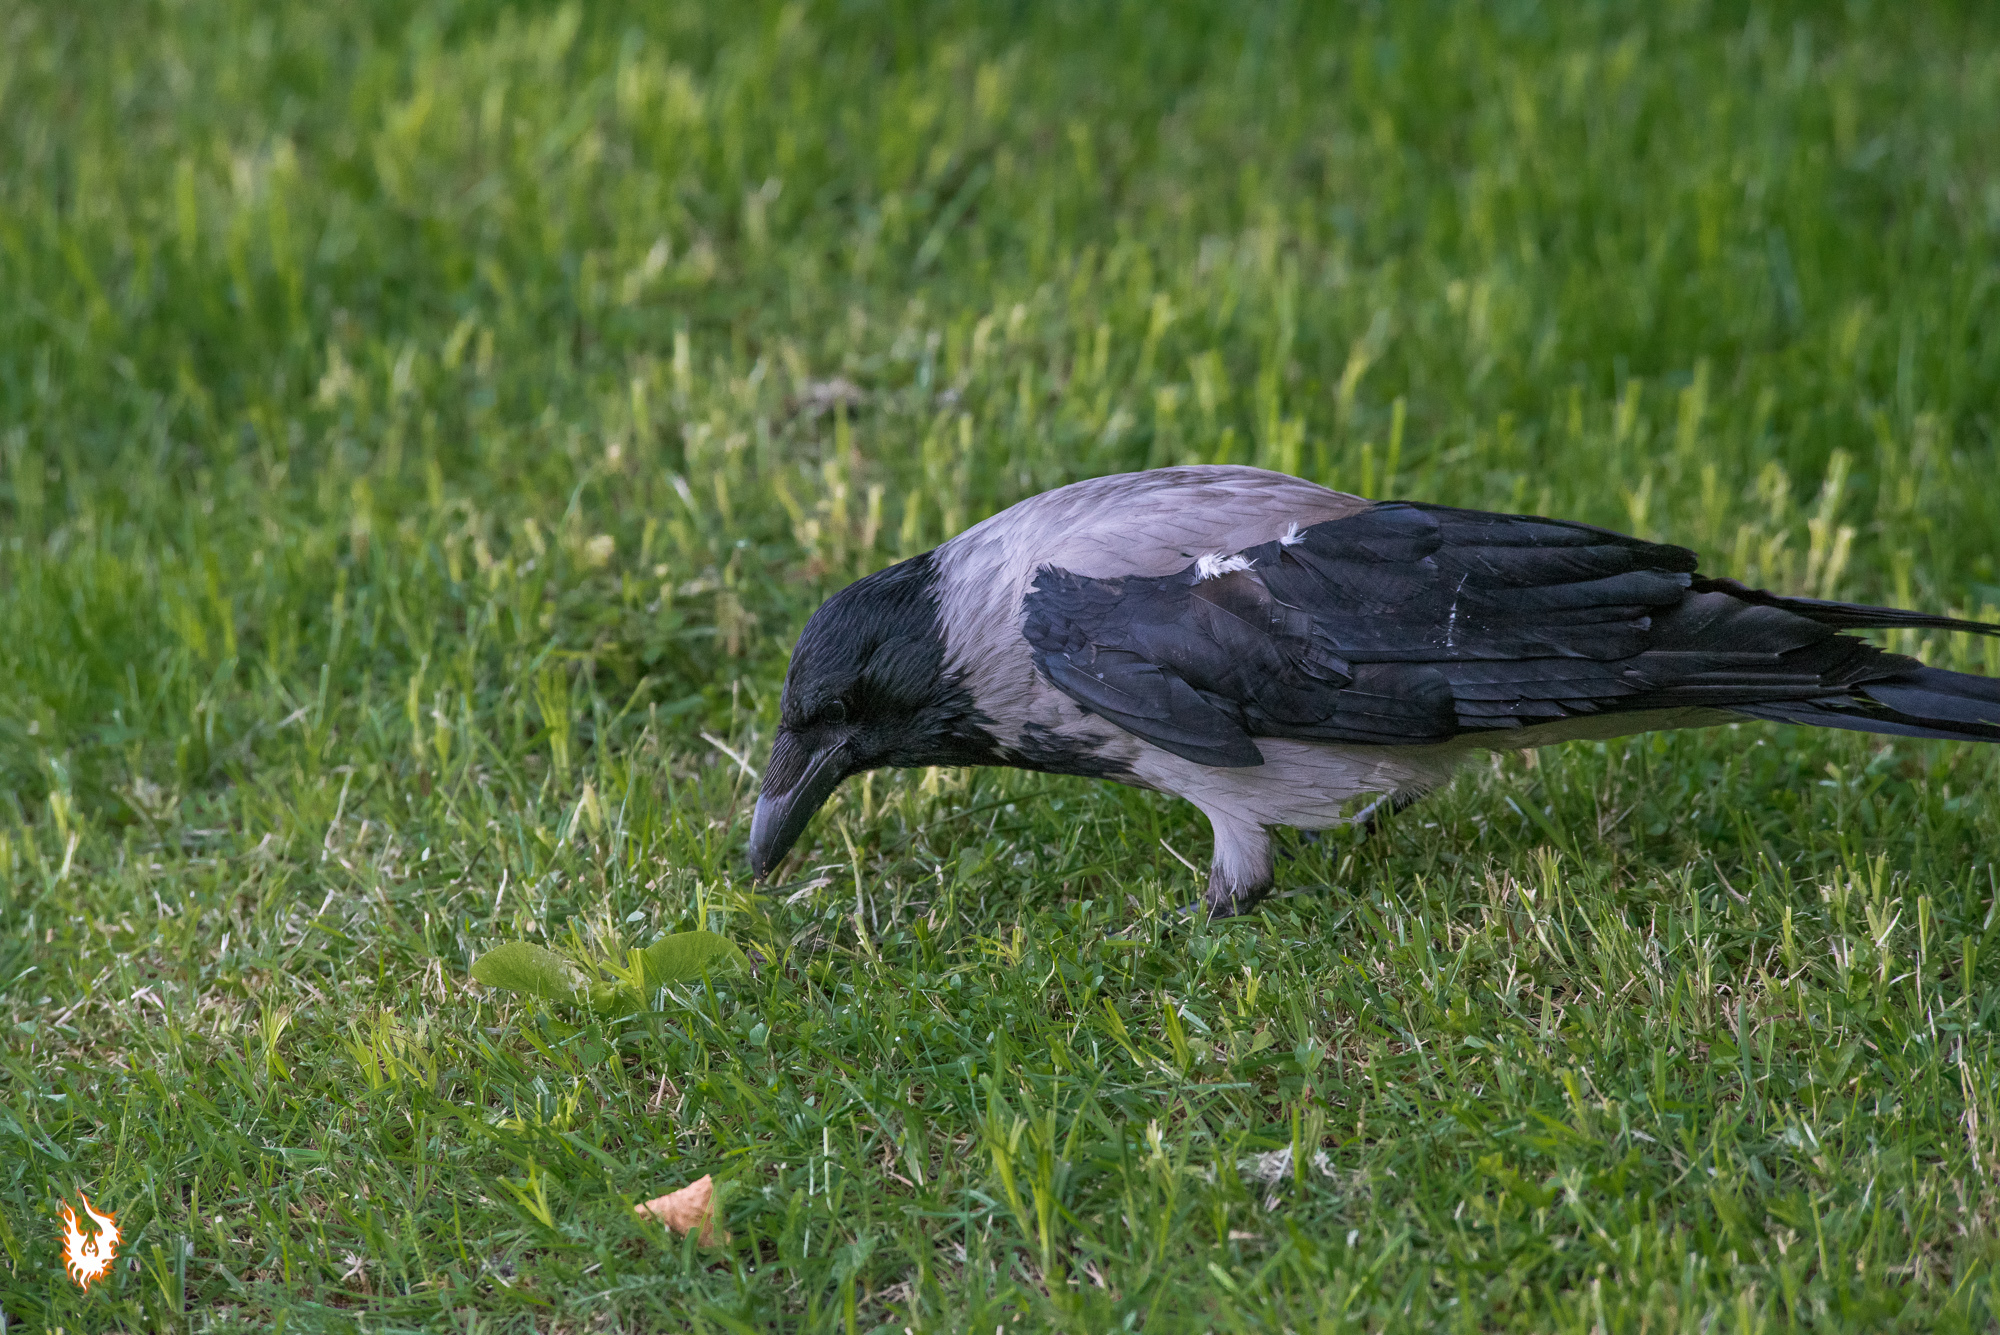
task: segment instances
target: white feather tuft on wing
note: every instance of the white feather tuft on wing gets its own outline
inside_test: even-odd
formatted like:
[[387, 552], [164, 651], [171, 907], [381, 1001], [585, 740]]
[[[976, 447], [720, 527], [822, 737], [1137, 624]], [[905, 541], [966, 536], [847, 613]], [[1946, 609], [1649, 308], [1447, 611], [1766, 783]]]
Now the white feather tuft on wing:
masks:
[[1221, 553], [1212, 553], [1201, 556], [1196, 563], [1196, 581], [1203, 581], [1250, 569], [1253, 563], [1246, 557]]

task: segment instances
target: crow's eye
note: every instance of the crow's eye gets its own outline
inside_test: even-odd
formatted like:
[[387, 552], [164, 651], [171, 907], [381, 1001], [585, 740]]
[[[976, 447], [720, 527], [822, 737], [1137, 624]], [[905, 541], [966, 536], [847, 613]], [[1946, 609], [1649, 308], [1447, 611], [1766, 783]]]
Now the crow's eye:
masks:
[[824, 725], [837, 725], [845, 722], [847, 717], [847, 710], [844, 702], [837, 699], [826, 703], [818, 712], [818, 721]]

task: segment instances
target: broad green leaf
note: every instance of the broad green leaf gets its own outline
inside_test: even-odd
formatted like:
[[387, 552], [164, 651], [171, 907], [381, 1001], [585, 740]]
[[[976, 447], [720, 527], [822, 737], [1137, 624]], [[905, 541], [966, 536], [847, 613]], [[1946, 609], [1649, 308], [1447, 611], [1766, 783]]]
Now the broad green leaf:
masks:
[[591, 1010], [601, 1018], [645, 1009], [644, 1002], [638, 989], [624, 984], [599, 983], [591, 986], [588, 995], [588, 1003]]
[[562, 957], [544, 948], [525, 942], [508, 942], [492, 949], [474, 962], [471, 969], [472, 978], [488, 985], [524, 992], [551, 1000], [572, 1001], [577, 999], [579, 981], [576, 969]]
[[641, 951], [646, 984], [649, 989], [699, 980], [705, 971], [712, 977], [748, 968], [749, 962], [742, 950], [727, 938], [713, 932], [698, 930], [668, 936]]
[[734, 943], [713, 932], [696, 931], [673, 935], [631, 954], [634, 970], [604, 966], [622, 981], [586, 981], [572, 962], [547, 949], [524, 942], [511, 942], [498, 946], [475, 961], [471, 975], [480, 982], [557, 1001], [581, 1002], [601, 1016], [644, 1008], [644, 994], [654, 988], [696, 981], [704, 975], [717, 976], [748, 968], [748, 959]]

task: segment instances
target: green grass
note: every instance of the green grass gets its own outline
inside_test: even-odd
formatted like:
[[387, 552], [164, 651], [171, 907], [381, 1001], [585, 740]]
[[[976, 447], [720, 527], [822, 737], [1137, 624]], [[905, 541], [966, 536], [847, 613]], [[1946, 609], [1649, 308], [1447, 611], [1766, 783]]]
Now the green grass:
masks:
[[[2000, 763], [1993, 750], [1752, 726], [1578, 746], [1481, 765], [1365, 846], [1339, 835], [1280, 867], [1295, 897], [1215, 930], [1165, 924], [1197, 890], [1207, 830], [1188, 808], [1106, 785], [993, 772], [878, 775], [835, 799], [775, 893], [750, 886], [740, 857], [751, 783], [723, 747], [759, 762], [791, 637], [826, 592], [1035, 491], [1094, 473], [1201, 459], [1264, 463], [1372, 494], [1553, 513], [1689, 543], [1717, 570], [1774, 587], [1993, 616], [2000, 601], [2000, 17], [1980, 5], [1584, 4], [546, 6], [173, 0], [112, 6], [21, 0], [0, 10], [0, 1294], [8, 1330], [399, 1330], [1975, 1330], [2000, 1322]], [[471, 958], [507, 939], [618, 949], [702, 923], [759, 950], [763, 968], [607, 1021], [473, 984]], [[57, 1263], [55, 1205], [81, 1188], [121, 1216], [130, 1263], [80, 1295]], [[635, 1221], [630, 1205], [707, 1172], [719, 1179], [731, 1243], [706, 1254]], [[2000, 674], [1995, 644], [1904, 637], [1934, 661]], [[1245, 1180], [1248, 1156], [1294, 1145], [1299, 1171], [1276, 1186]]]

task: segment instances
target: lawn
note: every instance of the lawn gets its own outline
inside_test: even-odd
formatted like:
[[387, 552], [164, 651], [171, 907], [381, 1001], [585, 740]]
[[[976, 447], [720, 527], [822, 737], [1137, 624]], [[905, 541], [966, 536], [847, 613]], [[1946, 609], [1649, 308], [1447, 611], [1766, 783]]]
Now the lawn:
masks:
[[[215, 1331], [1993, 1330], [2000, 1305], [2000, 750], [1748, 725], [1495, 759], [1384, 828], [1291, 847], [1276, 903], [1244, 921], [1181, 925], [1208, 839], [1192, 809], [1110, 785], [992, 771], [881, 773], [842, 791], [774, 885], [751, 885], [741, 850], [790, 640], [828, 592], [1038, 490], [1095, 474], [1196, 460], [1265, 464], [1366, 494], [1555, 514], [1694, 546], [1711, 569], [1782, 590], [2000, 617], [2000, 13], [1979, 4], [1588, 3], [571, 4], [15, 0], [0, 24], [0, 1329]], [[759, 963], [600, 1014], [475, 983], [471, 961], [510, 940], [607, 957], [696, 926], [731, 936]], [[84, 1190], [126, 1235], [111, 1277], [83, 1293], [62, 1272], [57, 1206]], [[729, 1241], [674, 1239], [632, 1205], [711, 1173]], [[2000, 675], [2000, 642], [1891, 633], [1935, 663]]]

